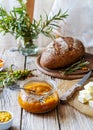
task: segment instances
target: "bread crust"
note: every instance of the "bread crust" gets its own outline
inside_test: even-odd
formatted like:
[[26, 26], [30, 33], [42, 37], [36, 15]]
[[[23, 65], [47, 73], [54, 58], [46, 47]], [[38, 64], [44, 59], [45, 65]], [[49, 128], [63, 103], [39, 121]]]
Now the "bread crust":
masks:
[[48, 68], [48, 69], [63, 68], [72, 64], [79, 60], [84, 54], [85, 53], [85, 49], [83, 44], [80, 40], [72, 38], [73, 37], [62, 37], [55, 39], [55, 41], [51, 42], [44, 51], [41, 55], [40, 62], [41, 66]]

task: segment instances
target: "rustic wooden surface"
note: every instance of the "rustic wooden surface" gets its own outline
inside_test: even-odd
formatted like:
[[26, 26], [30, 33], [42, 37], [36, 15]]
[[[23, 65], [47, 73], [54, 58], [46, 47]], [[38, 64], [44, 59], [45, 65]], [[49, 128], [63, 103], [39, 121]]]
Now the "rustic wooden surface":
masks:
[[[78, 111], [72, 107], [70, 105], [66, 104], [65, 105], [59, 104], [56, 109], [48, 113], [44, 114], [35, 114], [29, 113], [22, 109], [20, 107], [17, 100], [17, 94], [19, 93], [9, 90], [10, 89], [5, 89], [3, 92], [3, 93], [0, 98], [0, 110], [2, 110], [6, 109], [12, 112], [14, 116], [13, 125], [9, 130], [93, 130], [93, 117], [90, 117], [83, 114]], [[8, 67], [12, 64], [14, 64], [18, 70], [18, 68], [20, 69], [24, 68], [24, 56], [23, 56], [17, 52], [11, 52], [9, 51], [9, 47], [3, 46], [0, 45], [0, 58], [3, 58], [5, 61], [5, 66]], [[61, 83], [67, 82], [67, 80], [64, 80], [50, 77], [46, 75], [45, 75], [38, 70], [35, 70], [34, 73], [35, 74], [39, 76], [41, 79], [41, 77], [46, 78], [46, 77], [48, 78], [56, 81], [57, 86]], [[28, 57], [27, 60], [26, 64], [26, 68], [31, 69], [31, 70], [36, 69], [35, 63], [36, 57]], [[92, 50], [90, 47], [90, 51], [92, 52]], [[61, 91], [60, 92], [61, 94]]]

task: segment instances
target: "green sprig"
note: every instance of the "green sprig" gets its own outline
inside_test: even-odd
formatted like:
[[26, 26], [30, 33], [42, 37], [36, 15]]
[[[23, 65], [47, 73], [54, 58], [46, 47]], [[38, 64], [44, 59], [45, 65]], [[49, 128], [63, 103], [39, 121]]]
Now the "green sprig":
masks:
[[87, 66], [89, 63], [88, 61], [83, 61], [81, 60], [73, 64], [65, 70], [64, 74], [66, 74], [64, 75], [70, 74], [76, 71], [77, 70], [82, 69], [82, 68]]
[[27, 77], [31, 77], [33, 75], [31, 70], [26, 69], [24, 70], [14, 70], [10, 67], [11, 68], [8, 68], [4, 71], [1, 72], [0, 70], [0, 82], [1, 86], [0, 84], [1, 87], [7, 85], [7, 86], [11, 85], [15, 83], [19, 80], [26, 79]]
[[[60, 9], [59, 12], [50, 18], [49, 18], [47, 14], [46, 15], [45, 21], [43, 21], [43, 18], [40, 14], [40, 18], [39, 21], [38, 21], [34, 19], [33, 20], [31, 23], [30, 18], [27, 12], [26, 4], [22, 1], [24, 0], [17, 0], [19, 3], [19, 7], [15, 7], [8, 13], [1, 5], [0, 8], [0, 32], [3, 32], [3, 34], [9, 33], [15, 36], [16, 39], [20, 37], [24, 40], [25, 43], [29, 42], [31, 43], [30, 46], [32, 45], [32, 41], [37, 38], [40, 33], [41, 33], [48, 37], [53, 38], [54, 38], [54, 35], [52, 34], [54, 27], [59, 27], [56, 22], [56, 21], [63, 20], [68, 16], [67, 11], [63, 13], [62, 13]], [[26, 47], [26, 44], [25, 45]]]

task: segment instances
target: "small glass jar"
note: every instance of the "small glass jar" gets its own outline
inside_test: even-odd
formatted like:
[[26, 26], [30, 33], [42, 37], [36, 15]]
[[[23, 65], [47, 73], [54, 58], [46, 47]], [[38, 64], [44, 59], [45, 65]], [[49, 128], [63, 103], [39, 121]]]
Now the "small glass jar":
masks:
[[[58, 104], [59, 103], [59, 99], [58, 94], [56, 90], [55, 82], [51, 80], [45, 80], [39, 79], [41, 80], [34, 78], [30, 78], [32, 79], [28, 80], [22, 84], [21, 83], [21, 87], [22, 87], [26, 90], [21, 90], [21, 91], [18, 96], [18, 101], [21, 107], [27, 111], [29, 112], [36, 113], [44, 113], [50, 111], [55, 108]], [[33, 91], [28, 91], [27, 89], [31, 90]]]

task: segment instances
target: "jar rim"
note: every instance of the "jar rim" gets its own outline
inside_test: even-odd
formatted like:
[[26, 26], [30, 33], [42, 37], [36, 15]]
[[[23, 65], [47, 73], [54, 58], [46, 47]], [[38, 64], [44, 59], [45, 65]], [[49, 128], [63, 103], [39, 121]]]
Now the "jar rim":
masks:
[[[41, 95], [39, 95], [35, 93], [31, 93], [31, 95], [42, 97], [42, 96], [45, 97], [49, 96], [49, 95], [53, 94], [53, 93], [56, 89], [56, 85], [55, 81], [54, 81], [51, 79], [52, 80], [48, 79], [40, 78], [40, 79], [36, 77], [31, 77], [33, 78], [27, 79], [24, 81], [22, 81], [24, 82], [19, 85], [22, 87], [23, 87], [27, 84], [32, 81], [33, 83], [33, 81], [38, 82], [38, 81], [41, 82], [45, 82], [49, 84], [50, 86], [51, 84], [52, 89], [50, 91], [46, 92], [45, 92]], [[23, 91], [23, 90], [22, 89], [22, 91]]]

